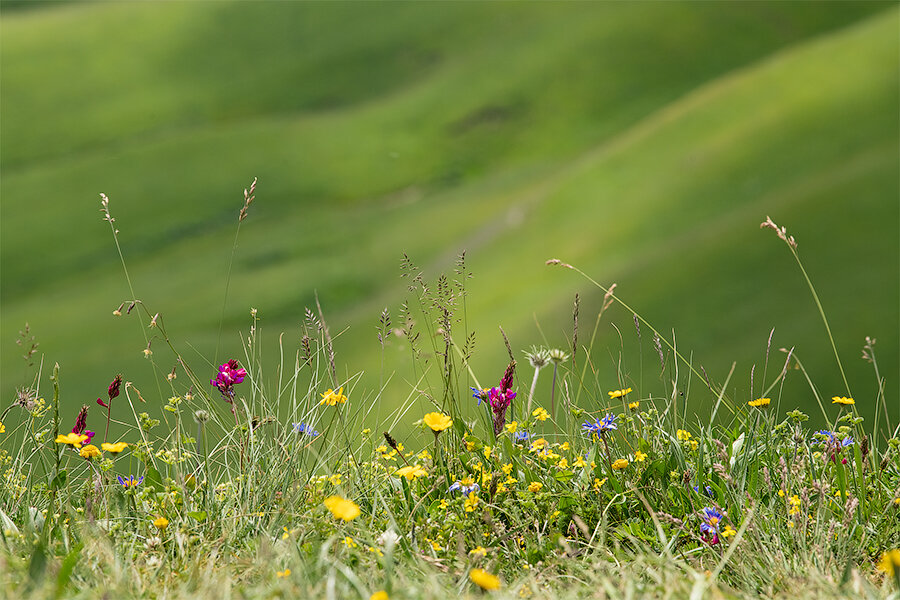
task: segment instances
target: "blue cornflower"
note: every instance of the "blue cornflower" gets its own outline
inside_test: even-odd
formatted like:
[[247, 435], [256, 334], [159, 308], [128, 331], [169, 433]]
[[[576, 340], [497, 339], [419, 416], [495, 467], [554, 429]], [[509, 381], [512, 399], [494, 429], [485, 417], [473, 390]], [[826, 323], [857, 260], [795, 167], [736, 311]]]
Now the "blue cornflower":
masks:
[[311, 437], [319, 436], [319, 432], [315, 430], [311, 426], [301, 422], [299, 423], [293, 423], [293, 429], [295, 433], [300, 434], [305, 434]]
[[117, 476], [118, 483], [122, 485], [125, 488], [135, 487], [143, 482], [144, 478], [142, 475], [138, 480], [132, 475], [125, 478], [121, 476]]
[[474, 482], [474, 479], [470, 477], [466, 477], [459, 481], [454, 482], [449, 488], [449, 492], [459, 491], [466, 496], [473, 492], [476, 492], [480, 490], [480, 486]]
[[582, 424], [583, 429], [595, 435], [599, 438], [601, 433], [617, 429], [615, 422], [615, 415], [611, 414], [608, 414], [601, 419], [597, 419], [593, 424], [589, 421]]

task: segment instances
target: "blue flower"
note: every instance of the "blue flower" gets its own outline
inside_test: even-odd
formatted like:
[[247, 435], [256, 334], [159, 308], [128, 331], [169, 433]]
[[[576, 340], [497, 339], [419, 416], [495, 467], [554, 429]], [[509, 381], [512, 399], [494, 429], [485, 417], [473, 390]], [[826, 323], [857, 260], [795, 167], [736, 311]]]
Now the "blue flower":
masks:
[[480, 487], [471, 477], [467, 477], [462, 480], [454, 482], [449, 488], [449, 492], [459, 491], [466, 496], [473, 492], [480, 491]]
[[[705, 490], [706, 494], [710, 497], [714, 497], [714, 493], [711, 487], [709, 486], [705, 486]], [[699, 494], [700, 493], [699, 486], [693, 486], [694, 491], [698, 493]]]
[[132, 475], [125, 478], [121, 476], [117, 476], [118, 483], [122, 485], [125, 488], [135, 487], [143, 482], [144, 478], [142, 475], [138, 480]]
[[300, 434], [305, 434], [311, 437], [319, 436], [319, 432], [315, 430], [311, 426], [301, 422], [299, 423], [293, 423], [293, 429], [295, 433]]
[[601, 419], [597, 419], [594, 423], [589, 422], [589, 421], [582, 424], [582, 428], [586, 431], [598, 436], [599, 439], [601, 433], [613, 430], [617, 430], [617, 427], [615, 423], [615, 415], [611, 414], [608, 414]]
[[703, 522], [700, 527], [702, 534], [716, 536], [720, 530], [720, 526], [724, 515], [714, 508], [707, 507], [703, 509]]
[[531, 435], [528, 431], [521, 430], [514, 433], [513, 436], [514, 442], [518, 444], [522, 444], [526, 443], [531, 439]]
[[469, 387], [473, 392], [472, 398], [478, 398], [478, 405], [480, 406], [481, 402], [487, 400], [490, 392], [490, 388], [481, 389], [473, 387]]
[[826, 430], [821, 430], [814, 432], [818, 435], [826, 436], [829, 442], [834, 441], [835, 437], [833, 432]]

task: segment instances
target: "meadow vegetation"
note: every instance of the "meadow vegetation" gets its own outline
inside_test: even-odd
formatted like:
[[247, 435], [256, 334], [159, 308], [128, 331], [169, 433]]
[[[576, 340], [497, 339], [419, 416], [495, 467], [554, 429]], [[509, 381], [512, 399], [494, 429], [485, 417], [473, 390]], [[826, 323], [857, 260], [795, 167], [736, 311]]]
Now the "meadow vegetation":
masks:
[[[60, 415], [67, 391], [58, 364], [0, 414], [4, 484], [0, 490], [0, 586], [11, 597], [95, 597], [99, 588], [119, 597], [220, 597], [423, 598], [487, 594], [509, 598], [897, 597], [900, 574], [900, 439], [887, 407], [874, 339], [867, 339], [862, 355], [875, 373], [879, 393], [854, 399], [848, 387], [820, 393], [809, 380], [828, 428], [815, 430], [782, 390], [788, 373], [807, 373], [791, 349], [779, 355], [769, 346], [747, 394], [736, 394], [730, 376], [717, 385], [637, 311], [629, 336], [640, 341], [648, 359], [639, 381], [625, 375], [633, 369], [615, 348], [617, 379], [603, 379], [594, 365], [596, 329], [613, 304], [634, 311], [613, 287], [604, 288], [575, 266], [553, 258], [545, 266], [583, 277], [604, 293], [600, 311], [586, 327], [576, 298], [570, 346], [516, 348], [505, 337], [506, 367], [478, 373], [471, 366], [473, 336], [466, 326], [469, 270], [462, 254], [453, 272], [428, 282], [410, 257], [401, 265], [410, 298], [397, 316], [383, 311], [377, 338], [403, 337], [419, 374], [400, 403], [385, 403], [381, 388], [359, 386], [360, 374], [344, 378], [337, 372], [333, 336], [320, 306], [306, 310], [300, 344], [282, 347], [275, 364], [261, 360], [257, 310], [251, 310], [243, 354], [211, 369], [193, 366], [172, 341], [165, 317], [137, 296], [115, 309], [115, 318], [138, 321], [148, 340], [144, 357], [157, 374], [162, 390], [139, 390], [125, 372], [98, 384], [96, 405], [82, 407], [74, 421]], [[760, 226], [773, 232], [804, 272], [794, 237], [769, 219]], [[714, 399], [709, 415], [687, 410], [689, 399], [705, 394]], [[118, 223], [104, 195], [101, 212], [120, 250]], [[254, 201], [255, 180], [237, 220], [239, 229]], [[156, 357], [170, 352], [178, 365], [169, 372]], [[874, 424], [859, 416], [860, 405], [873, 407]], [[162, 419], [150, 416], [147, 406], [163, 402]], [[134, 284], [120, 249], [121, 263], [129, 289]], [[538, 390], [538, 379], [550, 380], [549, 395]], [[835, 345], [836, 369], [845, 371]], [[109, 435], [112, 419], [122, 433]]]

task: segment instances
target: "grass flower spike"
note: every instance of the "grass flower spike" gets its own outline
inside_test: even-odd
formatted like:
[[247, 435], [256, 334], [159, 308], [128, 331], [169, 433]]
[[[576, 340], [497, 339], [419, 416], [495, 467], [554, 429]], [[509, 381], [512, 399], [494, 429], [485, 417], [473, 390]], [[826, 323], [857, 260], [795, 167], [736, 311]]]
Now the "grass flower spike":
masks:
[[360, 515], [360, 510], [358, 505], [351, 501], [338, 496], [330, 496], [324, 500], [323, 504], [325, 505], [335, 518], [348, 522], [356, 518]]

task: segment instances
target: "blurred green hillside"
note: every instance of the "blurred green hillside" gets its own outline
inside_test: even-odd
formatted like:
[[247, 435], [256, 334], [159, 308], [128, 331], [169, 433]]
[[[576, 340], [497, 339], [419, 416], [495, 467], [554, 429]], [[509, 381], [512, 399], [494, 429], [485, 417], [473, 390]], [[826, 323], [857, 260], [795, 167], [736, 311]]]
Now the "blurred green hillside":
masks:
[[[357, 389], [377, 389], [382, 356], [374, 328], [384, 306], [395, 315], [407, 294], [398, 266], [404, 252], [423, 268], [427, 280], [451, 269], [464, 249], [471, 269], [465, 324], [478, 333], [474, 367], [483, 384], [499, 378], [507, 360], [499, 324], [518, 350], [539, 343], [569, 346], [573, 296], [580, 292], [581, 343], [587, 343], [603, 295], [571, 271], [543, 265], [549, 257], [576, 264], [604, 285], [618, 281], [618, 293], [720, 382], [736, 360], [733, 393], [742, 401], [757, 393], [769, 330], [776, 327], [773, 348], [794, 347], [823, 396], [846, 394], [814, 303], [790, 254], [772, 232], [757, 228], [767, 215], [789, 229], [823, 300], [862, 415], [872, 415], [876, 383], [871, 367], [858, 357], [866, 335], [873, 336], [896, 423], [898, 409], [900, 272], [898, 13], [896, 3], [248, 3], [57, 3], [40, 8], [7, 5], [0, 13], [0, 170], [0, 305], [0, 398], [5, 406], [32, 377], [14, 340], [27, 321], [38, 339], [46, 370], [59, 362], [65, 409], [72, 413], [101, 394], [113, 374], [122, 372], [155, 401], [157, 387], [137, 321], [110, 315], [129, 294], [108, 226], [99, 219], [99, 192], [108, 194], [137, 296], [162, 315], [173, 340], [201, 375], [215, 357], [226, 272], [244, 187], [258, 176], [257, 199], [240, 231], [218, 359], [241, 355], [251, 306], [259, 310], [268, 364], [277, 363], [280, 332], [290, 357], [298, 343], [303, 312], [317, 293], [336, 339], [340, 373], [366, 372]], [[643, 396], [666, 394], [646, 331], [642, 366], [631, 315], [616, 307], [600, 326], [593, 357], [601, 387], [613, 389], [621, 329], [627, 379]], [[396, 405], [409, 391], [409, 349], [396, 338], [387, 345], [386, 370], [398, 372], [384, 402]], [[782, 406], [819, 414], [805, 380], [791, 374]], [[161, 343], [153, 354], [163, 374], [175, 363]], [[699, 410], [711, 401], [697, 384], [688, 397]], [[776, 351], [768, 380], [784, 360]], [[754, 363], [757, 390], [748, 389]]]

